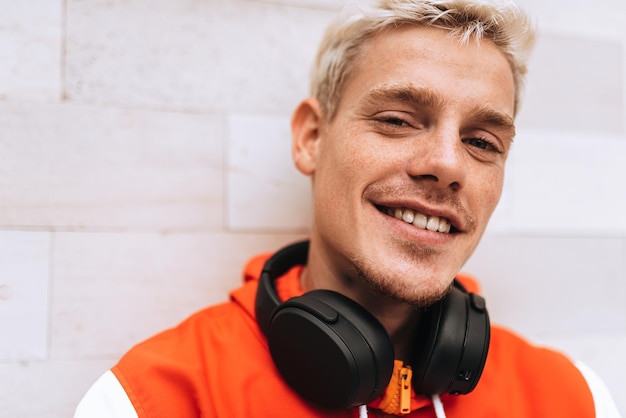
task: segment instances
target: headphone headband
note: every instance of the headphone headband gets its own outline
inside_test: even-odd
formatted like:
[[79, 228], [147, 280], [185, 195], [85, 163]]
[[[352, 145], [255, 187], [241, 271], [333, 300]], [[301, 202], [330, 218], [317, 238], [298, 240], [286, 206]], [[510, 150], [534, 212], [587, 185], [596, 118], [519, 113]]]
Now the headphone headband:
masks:
[[270, 324], [271, 317], [273, 312], [281, 303], [276, 291], [275, 280], [285, 274], [291, 268], [298, 265], [305, 265], [308, 259], [309, 241], [303, 241], [283, 248], [270, 257], [265, 263], [260, 276], [256, 299], [255, 311], [257, 322], [266, 335]]

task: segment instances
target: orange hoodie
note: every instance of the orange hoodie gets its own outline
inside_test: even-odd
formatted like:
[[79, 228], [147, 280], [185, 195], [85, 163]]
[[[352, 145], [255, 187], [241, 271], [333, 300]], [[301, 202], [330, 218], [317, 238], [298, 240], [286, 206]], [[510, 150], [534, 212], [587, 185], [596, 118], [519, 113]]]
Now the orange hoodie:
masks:
[[[254, 318], [254, 306], [259, 274], [269, 254], [251, 259], [245, 270], [245, 284], [231, 293], [231, 301], [199, 311], [175, 328], [166, 331], [132, 348], [112, 370], [126, 392], [140, 418], [285, 417], [311, 418], [316, 417], [357, 417], [359, 410], [341, 411], [321, 410], [304, 402], [284, 383], [273, 365], [265, 339]], [[491, 332], [491, 343], [487, 360], [481, 379], [473, 392], [463, 396], [441, 395], [441, 401], [447, 417], [501, 417], [512, 418], [595, 417], [594, 402], [586, 381], [574, 364], [564, 356], [554, 351], [533, 346], [507, 330], [493, 326]], [[431, 418], [437, 416], [430, 398], [410, 392], [407, 417]], [[278, 295], [284, 300], [302, 293], [299, 283], [300, 267], [295, 267], [277, 281]], [[386, 399], [377, 399], [368, 406], [373, 409], [388, 403], [393, 394], [391, 384]], [[459, 277], [465, 286], [472, 290], [471, 279]]]

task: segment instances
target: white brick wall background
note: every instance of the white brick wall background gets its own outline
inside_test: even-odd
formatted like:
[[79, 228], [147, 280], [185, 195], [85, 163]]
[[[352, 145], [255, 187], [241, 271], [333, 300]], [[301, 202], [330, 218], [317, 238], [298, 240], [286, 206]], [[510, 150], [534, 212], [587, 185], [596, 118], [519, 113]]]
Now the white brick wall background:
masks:
[[[0, 417], [68, 417], [86, 388], [134, 343], [175, 324], [194, 311], [226, 298], [228, 290], [238, 285], [243, 262], [254, 253], [269, 251], [306, 235], [310, 200], [307, 180], [299, 176], [290, 163], [288, 121], [292, 108], [306, 95], [308, 70], [318, 41], [338, 2], [329, 0], [225, 1], [211, 0], [0, 0]], [[502, 201], [482, 244], [464, 269], [481, 279], [494, 321], [514, 328], [538, 343], [550, 344], [591, 365], [607, 383], [626, 414], [626, 221], [626, 138], [625, 109], [626, 2], [607, 0], [598, 8], [593, 0], [527, 0], [523, 2], [536, 18], [540, 31]]]

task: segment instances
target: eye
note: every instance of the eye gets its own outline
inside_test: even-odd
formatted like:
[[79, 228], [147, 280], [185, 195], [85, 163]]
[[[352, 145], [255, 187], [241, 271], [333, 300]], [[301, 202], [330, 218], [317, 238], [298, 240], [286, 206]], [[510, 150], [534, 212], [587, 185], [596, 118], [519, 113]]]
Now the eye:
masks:
[[404, 138], [414, 135], [425, 128], [424, 118], [412, 111], [402, 109], [398, 110], [387, 110], [378, 112], [367, 117], [367, 120], [372, 130], [381, 136], [392, 138]]
[[480, 149], [487, 149], [490, 145], [485, 139], [481, 138], [471, 138], [465, 140], [466, 143]]
[[481, 137], [474, 138], [467, 138], [462, 141], [467, 144], [480, 150], [492, 151], [500, 153], [501, 151], [490, 141], [485, 138]]
[[400, 127], [410, 126], [409, 123], [402, 119], [395, 117], [382, 117], [384, 118], [379, 118], [379, 121], [388, 124]]
[[401, 110], [394, 110], [392, 111], [387, 111], [379, 112], [371, 116], [371, 120], [377, 125], [379, 129], [387, 131], [391, 130], [393, 132], [407, 132], [408, 130], [421, 129], [423, 126], [423, 121], [417, 118], [416, 115], [410, 112]]

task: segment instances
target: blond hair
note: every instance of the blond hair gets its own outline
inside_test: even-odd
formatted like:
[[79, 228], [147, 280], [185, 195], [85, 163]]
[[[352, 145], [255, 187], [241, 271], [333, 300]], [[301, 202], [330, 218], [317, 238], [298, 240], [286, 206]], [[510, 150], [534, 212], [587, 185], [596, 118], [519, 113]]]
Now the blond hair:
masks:
[[490, 40], [504, 53], [512, 69], [515, 85], [515, 112], [519, 107], [521, 92], [527, 70], [526, 63], [534, 44], [535, 32], [528, 16], [511, 0], [380, 0], [374, 5], [362, 7], [350, 13], [347, 8], [343, 14], [329, 26], [319, 48], [311, 76], [311, 95], [318, 99], [325, 115], [329, 120], [333, 118], [337, 110], [345, 81], [354, 68], [354, 64], [363, 44], [369, 39], [386, 29], [403, 25], [413, 25], [433, 27], [449, 31], [452, 36], [457, 36], [461, 43], [466, 43], [472, 38]]

